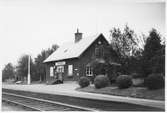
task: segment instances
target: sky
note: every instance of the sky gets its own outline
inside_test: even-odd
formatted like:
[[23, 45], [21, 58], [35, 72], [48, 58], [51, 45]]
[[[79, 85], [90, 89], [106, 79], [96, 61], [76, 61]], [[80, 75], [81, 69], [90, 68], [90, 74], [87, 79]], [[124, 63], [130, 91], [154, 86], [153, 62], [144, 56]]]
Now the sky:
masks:
[[143, 33], [147, 35], [151, 28], [155, 28], [159, 31], [162, 36], [165, 36], [165, 2], [163, 1], [155, 0], [155, 2], [151, 2], [151, 0], [137, 0], [134, 3], [134, 0], [96, 0], [0, 0], [0, 46], [1, 52], [0, 65], [1, 69], [6, 64], [10, 62], [16, 65], [19, 58], [24, 54], [30, 54], [33, 58], [37, 56], [42, 50], [50, 47], [54, 44], [58, 44], [60, 47], [63, 43], [74, 40], [74, 34], [78, 27], [80, 32], [82, 32], [84, 37], [93, 35], [99, 33], [103, 33], [106, 38], [108, 38], [110, 34], [109, 31], [114, 27], [123, 28], [126, 23], [139, 35]]

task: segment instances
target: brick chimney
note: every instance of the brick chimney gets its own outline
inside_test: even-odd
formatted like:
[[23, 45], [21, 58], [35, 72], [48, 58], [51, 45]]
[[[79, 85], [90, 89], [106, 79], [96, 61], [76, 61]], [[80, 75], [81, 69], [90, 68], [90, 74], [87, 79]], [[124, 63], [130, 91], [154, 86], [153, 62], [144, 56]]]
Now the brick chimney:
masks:
[[77, 28], [77, 33], [75, 33], [75, 43], [79, 42], [82, 38], [82, 33], [79, 33], [79, 30]]

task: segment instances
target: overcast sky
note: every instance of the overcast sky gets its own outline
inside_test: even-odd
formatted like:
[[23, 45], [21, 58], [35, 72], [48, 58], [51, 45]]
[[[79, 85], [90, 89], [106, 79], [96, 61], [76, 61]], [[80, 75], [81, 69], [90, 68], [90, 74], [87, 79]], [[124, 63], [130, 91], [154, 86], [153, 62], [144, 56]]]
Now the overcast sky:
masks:
[[85, 36], [93, 35], [97, 33], [103, 33], [108, 39], [109, 35], [109, 30], [113, 27], [118, 27], [122, 28], [126, 23], [139, 35], [142, 33], [148, 33], [153, 27], [157, 29], [164, 37], [165, 33], [165, 2], [141, 2], [145, 0], [138, 0], [139, 2], [119, 2], [113, 2], [113, 0], [0, 0], [0, 41], [1, 57], [0, 66], [3, 66], [9, 62], [16, 64], [19, 57], [23, 54], [31, 54], [33, 58], [38, 54], [44, 49], [51, 47], [52, 44], [57, 44], [61, 46], [62, 43], [74, 40], [74, 34], [78, 27], [81, 33]]

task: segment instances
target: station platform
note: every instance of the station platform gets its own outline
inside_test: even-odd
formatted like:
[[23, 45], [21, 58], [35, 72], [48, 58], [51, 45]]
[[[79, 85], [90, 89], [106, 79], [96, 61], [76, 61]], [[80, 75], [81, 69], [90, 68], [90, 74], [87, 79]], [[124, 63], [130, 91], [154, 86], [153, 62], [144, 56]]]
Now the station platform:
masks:
[[117, 96], [102, 94], [89, 93], [85, 92], [76, 91], [75, 89], [79, 87], [79, 85], [75, 82], [66, 82], [62, 84], [52, 85], [40, 84], [24, 85], [18, 84], [20, 85], [14, 84], [2, 84], [2, 88], [9, 89], [18, 90], [34, 92], [40, 93], [51, 94], [62, 95], [76, 97], [84, 98], [89, 99], [103, 100], [108, 101], [123, 102], [140, 105], [152, 107], [163, 109], [165, 109], [165, 101], [151, 100], [147, 99], [143, 99], [128, 97]]

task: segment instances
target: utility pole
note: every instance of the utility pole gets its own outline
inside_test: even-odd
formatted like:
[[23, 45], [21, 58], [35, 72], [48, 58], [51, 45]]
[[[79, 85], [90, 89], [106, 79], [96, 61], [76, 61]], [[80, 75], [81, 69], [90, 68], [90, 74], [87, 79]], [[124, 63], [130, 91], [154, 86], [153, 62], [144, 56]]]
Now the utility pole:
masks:
[[30, 61], [31, 59], [29, 54], [28, 63], [28, 82], [27, 82], [29, 86], [31, 81], [30, 72]]

